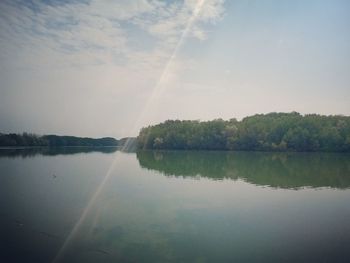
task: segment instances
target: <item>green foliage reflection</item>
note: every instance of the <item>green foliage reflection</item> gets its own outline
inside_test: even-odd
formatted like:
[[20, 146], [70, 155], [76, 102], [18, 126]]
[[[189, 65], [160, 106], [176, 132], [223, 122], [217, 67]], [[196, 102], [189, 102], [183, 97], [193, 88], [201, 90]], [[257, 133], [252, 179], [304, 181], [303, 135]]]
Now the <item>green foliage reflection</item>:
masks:
[[327, 187], [343, 189], [350, 187], [350, 154], [322, 153], [272, 153], [250, 152], [228, 152], [194, 151], [138, 151], [137, 157], [141, 167], [158, 171], [168, 176], [197, 177], [204, 177], [216, 180], [228, 179], [233, 180], [240, 179], [258, 185], [263, 185], [280, 188], [290, 188], [294, 189], [304, 187], [310, 187], [314, 188], [323, 187]]

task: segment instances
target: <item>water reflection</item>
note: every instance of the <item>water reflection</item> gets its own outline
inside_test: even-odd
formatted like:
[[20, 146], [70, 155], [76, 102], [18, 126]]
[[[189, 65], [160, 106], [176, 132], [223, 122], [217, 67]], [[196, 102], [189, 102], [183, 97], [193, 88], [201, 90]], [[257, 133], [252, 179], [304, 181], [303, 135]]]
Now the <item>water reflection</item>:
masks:
[[4, 157], [11, 158], [16, 158], [20, 157], [24, 158], [33, 157], [37, 155], [51, 156], [62, 155], [67, 155], [83, 153], [99, 152], [102, 153], [113, 153], [121, 147], [112, 147], [50, 147], [16, 148], [6, 148], [0, 149], [0, 158]]
[[136, 154], [141, 167], [152, 170], [156, 170], [167, 176], [198, 177], [204, 177], [216, 180], [228, 179], [235, 180], [240, 179], [258, 185], [262, 185], [280, 188], [285, 188], [296, 189], [306, 187], [316, 188], [323, 187], [327, 187], [345, 189], [350, 187], [350, 155], [346, 154], [322, 153], [273, 153], [251, 152], [205, 152], [183, 151], [141, 151]]
[[[241, 179], [258, 184], [268, 184], [280, 187], [297, 187], [301, 185], [330, 186], [345, 189], [348, 185], [349, 158], [344, 155], [242, 153], [214, 152], [140, 152], [136, 154], [126, 154], [120, 151], [110, 155], [105, 153], [61, 155], [56, 151], [53, 157], [39, 154], [32, 158], [0, 158], [0, 262], [53, 262], [74, 228], [116, 157], [118, 161], [111, 172], [111, 176], [63, 253], [60, 262], [260, 262], [347, 262], [349, 257], [350, 227], [348, 223], [350, 216], [350, 190], [318, 189], [306, 189], [298, 191], [260, 187], [240, 181], [236, 182], [231, 180]], [[207, 178], [211, 180], [179, 180], [174, 176]], [[158, 171], [170, 176], [160, 176]]]

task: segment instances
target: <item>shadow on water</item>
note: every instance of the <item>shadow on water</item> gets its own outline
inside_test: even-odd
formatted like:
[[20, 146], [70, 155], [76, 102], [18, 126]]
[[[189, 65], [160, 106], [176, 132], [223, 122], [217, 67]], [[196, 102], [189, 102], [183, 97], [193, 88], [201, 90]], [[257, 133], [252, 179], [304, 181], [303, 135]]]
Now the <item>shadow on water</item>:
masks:
[[137, 153], [137, 158], [141, 167], [152, 170], [156, 170], [167, 176], [198, 178], [202, 177], [214, 180], [224, 180], [222, 179], [236, 180], [240, 179], [253, 184], [258, 185], [268, 186], [276, 188], [297, 189], [306, 187], [311, 188], [329, 187], [331, 188], [346, 189], [350, 187], [350, 154], [322, 153], [277, 153], [255, 152], [202, 152], [190, 151], [141, 151]]

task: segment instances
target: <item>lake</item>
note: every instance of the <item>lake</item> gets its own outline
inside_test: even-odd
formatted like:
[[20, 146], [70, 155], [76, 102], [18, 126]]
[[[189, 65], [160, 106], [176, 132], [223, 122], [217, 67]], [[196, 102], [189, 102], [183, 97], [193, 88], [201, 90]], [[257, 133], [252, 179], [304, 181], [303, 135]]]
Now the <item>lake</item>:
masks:
[[90, 149], [86, 148], [64, 148], [54, 149], [0, 150], [0, 215], [1, 241], [0, 262], [350, 262], [350, 155], [331, 153], [284, 153], [159, 151], [122, 152], [113, 148]]

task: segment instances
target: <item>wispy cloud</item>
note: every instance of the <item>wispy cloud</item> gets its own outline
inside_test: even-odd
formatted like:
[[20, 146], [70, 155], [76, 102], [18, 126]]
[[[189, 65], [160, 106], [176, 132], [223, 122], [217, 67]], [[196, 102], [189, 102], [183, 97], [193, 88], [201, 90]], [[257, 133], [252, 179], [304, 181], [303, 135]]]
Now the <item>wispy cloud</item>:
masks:
[[[49, 4], [37, 1], [31, 3], [23, 1], [0, 1], [0, 39], [2, 60], [17, 64], [16, 66], [29, 67], [52, 66], [57, 67], [94, 65], [95, 64], [123, 64], [134, 68], [138, 62], [142, 68], [145, 60], [153, 66], [162, 64], [176, 44], [193, 12], [197, 1], [179, 1], [169, 2], [140, 0], [130, 1], [111, 1], [94, 0], [86, 2], [72, 2], [57, 4]], [[207, 33], [204, 28], [204, 23], [213, 23], [222, 17], [223, 11], [223, 0], [206, 0], [202, 7], [195, 24], [190, 29], [188, 36], [202, 40], [207, 39]], [[153, 42], [152, 48], [147, 50], [135, 50], [129, 42], [131, 30], [135, 30], [135, 25], [137, 30], [143, 31], [150, 36]]]
[[192, 119], [201, 119], [241, 117], [260, 112], [296, 110], [302, 112], [315, 112], [329, 114], [349, 114], [349, 73], [349, 38], [348, 30], [350, 5], [340, 1], [323, 1], [296, 3], [292, 1], [276, 1], [272, 3], [263, 1], [183, 0], [0, 0], [0, 131], [9, 132], [29, 131], [43, 133], [49, 132], [90, 136], [112, 135], [116, 136], [133, 135], [130, 131], [141, 112], [150, 112], [139, 127], [171, 118]]
[[[223, 0], [188, 0], [182, 1], [130, 0], [46, 1], [26, 1], [4, 0], [0, 2], [0, 65], [2, 80], [0, 91], [6, 91], [7, 96], [0, 96], [0, 104], [7, 109], [0, 114], [0, 119], [12, 120], [6, 124], [14, 131], [23, 129], [41, 132], [32, 127], [42, 127], [43, 132], [58, 132], [69, 125], [68, 133], [81, 133], [86, 130], [87, 135], [102, 132], [97, 126], [106, 127], [106, 120], [116, 123], [123, 123], [122, 127], [110, 126], [102, 131], [106, 134], [121, 134], [130, 135], [130, 128], [144, 109], [159, 80], [170, 88], [177, 84], [182, 72], [195, 67], [196, 61], [189, 56], [177, 56], [172, 58], [183, 42], [203, 41], [211, 36], [206, 27], [220, 20], [224, 13]], [[41, 104], [45, 111], [39, 117], [33, 105]], [[196, 14], [198, 3], [202, 6]], [[14, 110], [13, 101], [18, 101]], [[95, 124], [91, 124], [91, 118], [95, 120]], [[124, 112], [131, 108], [131, 112]], [[146, 120], [143, 125], [151, 120]]]

